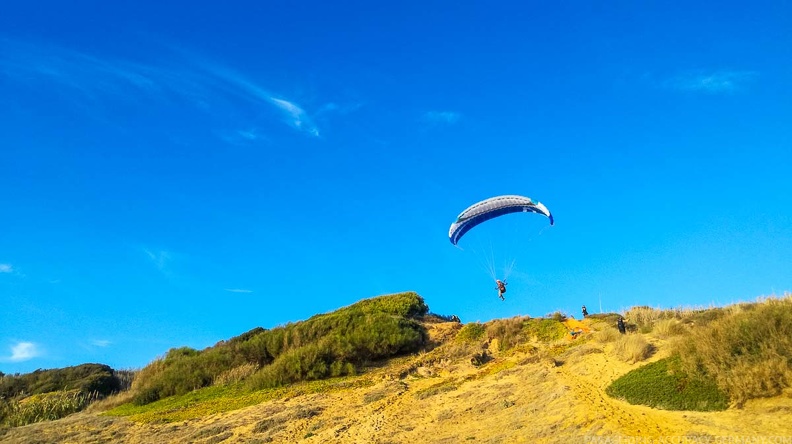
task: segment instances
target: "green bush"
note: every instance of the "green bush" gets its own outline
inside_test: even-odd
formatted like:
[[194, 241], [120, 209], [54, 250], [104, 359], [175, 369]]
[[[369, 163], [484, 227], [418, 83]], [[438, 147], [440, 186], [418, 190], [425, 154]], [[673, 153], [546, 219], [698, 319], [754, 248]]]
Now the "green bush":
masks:
[[500, 351], [505, 351], [510, 349], [524, 341], [526, 336], [525, 332], [525, 328], [526, 323], [530, 324], [531, 320], [527, 318], [516, 317], [508, 319], [494, 320], [486, 324], [486, 329], [488, 338], [498, 340], [498, 346]]
[[457, 334], [456, 339], [462, 342], [473, 342], [481, 340], [484, 336], [487, 330], [486, 326], [478, 322], [474, 323], [470, 323], [466, 324], [461, 328]]
[[546, 318], [552, 319], [553, 320], [557, 322], [562, 322], [566, 320], [567, 316], [563, 313], [559, 311], [557, 311], [547, 315]]
[[725, 410], [728, 405], [728, 397], [717, 385], [713, 380], [696, 376], [691, 376], [682, 369], [678, 357], [673, 357], [660, 360], [643, 366], [628, 373], [616, 380], [606, 389], [606, 393], [610, 396], [623, 399], [632, 404], [638, 404], [666, 410], [687, 410], [706, 411]]
[[148, 403], [164, 397], [182, 394], [209, 385], [231, 370], [246, 364], [252, 364], [261, 368], [248, 380], [251, 388], [271, 387], [306, 380], [353, 374], [367, 362], [416, 351], [426, 344], [428, 335], [424, 327], [416, 320], [427, 314], [428, 308], [421, 297], [414, 293], [402, 293], [364, 300], [333, 312], [316, 315], [305, 321], [291, 323], [269, 330], [257, 328], [201, 351], [184, 347], [172, 350], [162, 359], [155, 361], [140, 372], [136, 380], [134, 402], [139, 405]]
[[536, 340], [544, 342], [550, 342], [561, 339], [567, 334], [567, 327], [559, 321], [555, 319], [529, 319], [524, 322], [525, 332], [527, 336]]
[[121, 381], [116, 373], [111, 367], [101, 364], [84, 364], [75, 366], [58, 369], [37, 370], [28, 374], [6, 375], [0, 377], [0, 398], [10, 399], [18, 397], [60, 391], [76, 390], [85, 394], [95, 392], [103, 396], [119, 391], [121, 387]]

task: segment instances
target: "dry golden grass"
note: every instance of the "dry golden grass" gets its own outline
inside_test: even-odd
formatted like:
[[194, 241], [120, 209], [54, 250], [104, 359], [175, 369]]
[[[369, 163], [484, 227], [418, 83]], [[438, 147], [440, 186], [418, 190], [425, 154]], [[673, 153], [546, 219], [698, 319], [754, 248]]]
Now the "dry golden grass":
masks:
[[620, 339], [622, 335], [617, 329], [613, 327], [607, 326], [598, 331], [593, 334], [595, 340], [601, 343], [608, 343], [616, 341]]
[[213, 382], [214, 385], [226, 385], [240, 382], [255, 373], [259, 368], [258, 364], [254, 363], [246, 363], [228, 370], [218, 375]]
[[688, 330], [683, 323], [677, 319], [671, 318], [669, 319], [664, 319], [656, 321], [652, 330], [656, 335], [663, 338], [667, 338], [684, 334]]
[[86, 409], [87, 412], [101, 412], [131, 402], [134, 396], [133, 392], [126, 390], [91, 403]]
[[613, 351], [615, 355], [625, 362], [634, 363], [645, 360], [651, 356], [655, 350], [654, 346], [647, 342], [643, 335], [635, 334], [622, 335], [622, 337], [615, 342]]
[[765, 298], [755, 304], [743, 304], [738, 308], [730, 307], [726, 312], [731, 314], [714, 321], [705, 327], [694, 328], [689, 335], [676, 343], [675, 350], [679, 355], [687, 372], [703, 374], [715, 379], [719, 386], [728, 393], [734, 405], [741, 406], [750, 398], [776, 396], [792, 384], [792, 301], [789, 294], [779, 298]]

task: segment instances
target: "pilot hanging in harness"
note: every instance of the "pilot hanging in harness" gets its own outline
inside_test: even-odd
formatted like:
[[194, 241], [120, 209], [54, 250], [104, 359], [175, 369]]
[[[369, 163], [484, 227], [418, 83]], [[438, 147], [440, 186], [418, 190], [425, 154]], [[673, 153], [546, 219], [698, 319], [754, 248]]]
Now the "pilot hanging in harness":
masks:
[[506, 291], [506, 285], [508, 285], [508, 283], [507, 282], [496, 279], [497, 288], [498, 292], [498, 296], [499, 296], [501, 300], [505, 300], [504, 296], [503, 296]]

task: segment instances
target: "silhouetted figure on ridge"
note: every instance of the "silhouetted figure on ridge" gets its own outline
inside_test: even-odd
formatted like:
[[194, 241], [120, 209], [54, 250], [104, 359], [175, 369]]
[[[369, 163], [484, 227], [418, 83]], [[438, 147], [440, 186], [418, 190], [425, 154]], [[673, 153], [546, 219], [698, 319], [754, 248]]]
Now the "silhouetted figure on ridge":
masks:
[[617, 327], [618, 329], [621, 334], [625, 334], [626, 332], [626, 328], [624, 323], [624, 319], [621, 317], [620, 317], [617, 322]]

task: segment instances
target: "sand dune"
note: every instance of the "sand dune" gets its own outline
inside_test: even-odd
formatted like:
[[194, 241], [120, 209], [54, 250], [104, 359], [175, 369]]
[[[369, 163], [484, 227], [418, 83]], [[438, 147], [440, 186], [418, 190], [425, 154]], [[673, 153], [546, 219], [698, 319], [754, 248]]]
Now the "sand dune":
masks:
[[[538, 442], [559, 443], [582, 442], [764, 442], [792, 442], [792, 393], [773, 398], [750, 401], [743, 408], [716, 412], [691, 412], [665, 411], [631, 404], [606, 396], [605, 389], [613, 380], [639, 366], [666, 356], [668, 346], [662, 339], [648, 337], [658, 350], [648, 361], [632, 364], [621, 361], [612, 352], [609, 345], [590, 340], [585, 331], [578, 340], [568, 338], [560, 341], [573, 346], [552, 358], [530, 349], [505, 356], [498, 355], [495, 344], [489, 344], [493, 360], [477, 368], [466, 359], [436, 363], [430, 366], [416, 367], [417, 357], [381, 367], [360, 376], [374, 382], [367, 387], [282, 399], [200, 419], [166, 424], [139, 424], [123, 418], [101, 416], [96, 413], [80, 413], [57, 421], [35, 424], [10, 430], [0, 437], [0, 441], [18, 443], [163, 443], [167, 442], [224, 443], [449, 443], [472, 442], [499, 443]], [[440, 340], [450, 338], [459, 324], [449, 323], [432, 326], [433, 337]], [[588, 321], [582, 321], [577, 327], [589, 329]]]

